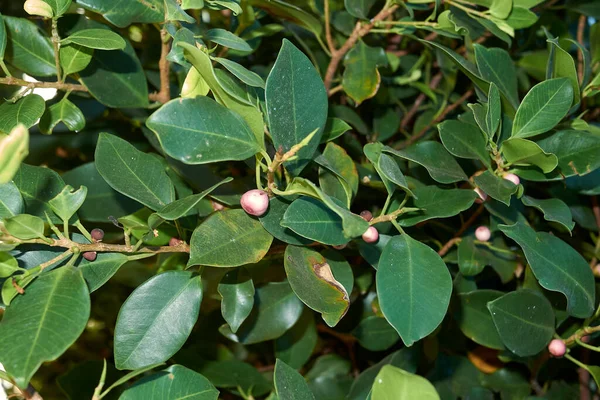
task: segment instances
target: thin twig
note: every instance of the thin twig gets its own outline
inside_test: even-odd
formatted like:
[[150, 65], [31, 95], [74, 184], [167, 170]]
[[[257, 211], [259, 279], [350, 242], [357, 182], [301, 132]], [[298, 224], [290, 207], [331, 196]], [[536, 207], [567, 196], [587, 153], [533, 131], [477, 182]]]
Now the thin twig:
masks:
[[341, 48], [332, 53], [332, 57], [328, 66], [325, 77], [324, 82], [326, 90], [329, 91], [335, 74], [340, 62], [348, 51], [353, 48], [357, 41], [369, 33], [378, 22], [383, 20], [393, 13], [398, 7], [398, 5], [394, 5], [380, 11], [368, 24], [364, 25], [360, 22], [357, 23], [351, 35], [342, 46]]
[[335, 45], [332, 37], [330, 21], [330, 2], [329, 0], [325, 0], [324, 3], [325, 24], [326, 40], [328, 46], [331, 53], [335, 54], [337, 50], [335, 47]]
[[166, 29], [166, 25], [164, 25], [160, 32], [161, 42], [161, 54], [159, 62], [160, 78], [160, 91], [157, 93], [153, 93], [148, 96], [151, 101], [157, 101], [163, 104], [167, 103], [170, 99], [170, 82], [169, 77], [170, 69], [170, 65], [167, 57], [170, 51], [170, 37]]
[[[417, 113], [419, 108], [427, 96], [425, 93], [420, 93], [413, 104], [410, 110], [406, 113], [401, 122], [400, 127], [401, 130], [405, 130], [408, 125]], [[431, 80], [429, 85], [430, 89], [435, 90], [441, 81], [443, 76], [442, 72], [438, 72]]]
[[453, 238], [448, 241], [438, 252], [438, 255], [443, 256], [451, 249], [453, 245], [460, 241], [462, 235], [476, 220], [479, 216], [484, 210], [484, 206], [485, 205], [481, 204], [476, 211], [472, 214], [468, 220], [464, 222], [460, 228], [456, 233]]
[[[580, 45], [585, 48], [584, 43], [584, 33], [586, 25], [587, 19], [587, 15], [580, 15], [578, 23], [577, 36], [577, 40]], [[580, 51], [577, 52], [578, 60], [578, 76], [580, 84], [583, 82], [584, 70], [583, 53]]]
[[88, 92], [88, 90], [85, 86], [77, 84], [72, 84], [60, 82], [31, 82], [21, 79], [13, 77], [4, 77], [0, 79], [0, 85], [19, 86], [25, 87], [29, 89], [38, 88], [54, 88], [59, 90], [68, 91], [73, 91]]
[[33, 239], [20, 241], [21, 244], [43, 244], [52, 247], [59, 247], [69, 249], [78, 248], [81, 253], [86, 252], [105, 252], [136, 253], [152, 253], [156, 254], [161, 253], [189, 253], [190, 249], [189, 245], [183, 241], [179, 244], [175, 246], [162, 246], [154, 247], [150, 246], [137, 248], [135, 246], [127, 245], [109, 244], [100, 242], [88, 244], [82, 244], [66, 239], [53, 240], [49, 243], [41, 239]]

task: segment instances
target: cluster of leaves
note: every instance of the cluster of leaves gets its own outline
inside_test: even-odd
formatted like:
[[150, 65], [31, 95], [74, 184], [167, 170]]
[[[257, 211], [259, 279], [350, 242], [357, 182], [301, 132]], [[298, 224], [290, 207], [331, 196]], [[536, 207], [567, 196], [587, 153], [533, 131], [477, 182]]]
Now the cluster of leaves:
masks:
[[[29, 0], [0, 6], [0, 92], [5, 100], [0, 103], [0, 271], [2, 318], [0, 322], [0, 377], [24, 398], [205, 399], [416, 399], [571, 398], [600, 386], [600, 360], [592, 359], [600, 312], [596, 295], [600, 241], [600, 127], [593, 122], [600, 114], [600, 9], [596, 1], [465, 0], [343, 0], [294, 1], [268, 0]], [[268, 211], [256, 218], [239, 207], [242, 194], [253, 188], [269, 193]], [[553, 338], [567, 347], [564, 359], [551, 359], [546, 348]], [[379, 240], [360, 236], [375, 229]]]

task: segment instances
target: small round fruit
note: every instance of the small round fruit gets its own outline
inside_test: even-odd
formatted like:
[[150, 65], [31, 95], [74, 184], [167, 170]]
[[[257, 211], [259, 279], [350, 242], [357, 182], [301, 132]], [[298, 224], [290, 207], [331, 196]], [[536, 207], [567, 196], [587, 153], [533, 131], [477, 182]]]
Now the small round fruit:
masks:
[[360, 217], [361, 217], [368, 222], [369, 221], [373, 218], [373, 217], [372, 213], [368, 210], [365, 210], [360, 213]]
[[551, 355], [555, 357], [563, 357], [566, 352], [566, 347], [565, 342], [559, 339], [553, 339], [548, 346], [548, 349]]
[[484, 242], [488, 241], [491, 237], [491, 233], [490, 229], [486, 226], [480, 226], [476, 229], [475, 234], [477, 240]]
[[174, 247], [181, 245], [184, 242], [180, 239], [175, 237], [172, 237], [169, 241], [169, 246]]
[[483, 190], [479, 188], [475, 188], [474, 190], [480, 198], [476, 199], [476, 202], [481, 203], [486, 201], [488, 196]]
[[516, 175], [512, 173], [508, 173], [503, 176], [503, 178], [510, 181], [516, 185], [519, 185], [520, 183], [520, 178]]
[[248, 214], [259, 217], [265, 214], [268, 208], [269, 204], [269, 198], [266, 192], [258, 189], [254, 189], [246, 192], [242, 197], [240, 202], [242, 207]]
[[96, 228], [90, 232], [92, 238], [94, 242], [98, 242], [102, 241], [104, 236], [104, 232], [102, 229]]
[[93, 251], [87, 251], [89, 252], [85, 252], [82, 254], [85, 259], [89, 261], [93, 261], [96, 260], [97, 256], [97, 252]]
[[375, 227], [371, 226], [363, 233], [362, 237], [365, 242], [370, 243], [374, 243], [378, 241], [379, 235], [378, 231]]

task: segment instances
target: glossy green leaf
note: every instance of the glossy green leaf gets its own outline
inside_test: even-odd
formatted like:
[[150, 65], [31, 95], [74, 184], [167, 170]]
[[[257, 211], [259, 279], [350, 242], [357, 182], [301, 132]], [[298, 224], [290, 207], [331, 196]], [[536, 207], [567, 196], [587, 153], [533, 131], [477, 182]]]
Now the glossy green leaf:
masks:
[[83, 186], [76, 190], [68, 184], [59, 194], [52, 199], [48, 201], [49, 206], [54, 212], [57, 215], [64, 221], [68, 221], [74, 215], [84, 202], [87, 195], [87, 188]]
[[53, 129], [61, 122], [71, 131], [78, 132], [85, 128], [86, 121], [82, 111], [77, 106], [64, 97], [62, 100], [54, 104], [47, 109], [46, 110], [39, 123], [40, 129], [43, 133], [52, 133]]
[[475, 342], [489, 348], [500, 350], [504, 350], [505, 347], [498, 333], [490, 312], [487, 307], [488, 303], [495, 300], [505, 294], [499, 291], [498, 290], [478, 290], [471, 292], [458, 294], [459, 304], [455, 313], [455, 317], [463, 334]]
[[61, 40], [61, 43], [66, 44], [74, 44], [94, 49], [105, 50], [123, 50], [126, 46], [125, 40], [119, 35], [107, 29], [86, 29], [76, 32]]
[[173, 185], [167, 175], [161, 162], [154, 157], [138, 150], [128, 142], [115, 136], [101, 132], [95, 152], [95, 165], [100, 174], [113, 189], [143, 204], [154, 210], [162, 209], [165, 205], [174, 201], [175, 194]]
[[181, 2], [174, 0], [164, 0], [165, 14], [165, 20], [172, 21], [182, 21], [187, 23], [192, 24], [196, 22], [195, 18], [190, 15], [184, 11], [181, 6]]
[[0, 278], [7, 278], [11, 276], [11, 275], [19, 270], [19, 266], [17, 261], [14, 257], [7, 253], [0, 252]]
[[323, 26], [320, 20], [292, 3], [279, 0], [249, 0], [250, 5], [263, 9], [272, 14], [278, 16], [283, 19], [288, 20], [310, 31], [316, 36], [320, 36], [323, 30]]
[[135, 400], [139, 399], [154, 400], [217, 400], [219, 392], [207, 378], [191, 370], [180, 365], [173, 365], [168, 368], [160, 372], [153, 374], [142, 379], [123, 392], [118, 400]]
[[455, 189], [441, 189], [436, 186], [423, 186], [415, 189], [414, 193], [417, 197], [412, 200], [413, 206], [421, 210], [399, 215], [398, 221], [401, 226], [413, 226], [421, 222], [435, 218], [445, 218], [453, 216], [471, 207], [478, 195], [473, 190]]
[[441, 183], [452, 183], [467, 180], [465, 173], [456, 161], [446, 150], [441, 143], [430, 141], [422, 141], [403, 150], [395, 150], [389, 147], [385, 147], [383, 151], [419, 164], [426, 168], [433, 179]]
[[516, 70], [508, 52], [500, 48], [487, 48], [476, 43], [474, 46], [477, 66], [482, 78], [488, 82], [492, 82], [497, 86], [499, 90], [506, 98], [511, 106], [515, 109], [519, 106], [519, 101], [517, 87], [517, 79]]
[[568, 51], [562, 48], [559, 43], [557, 38], [548, 38], [548, 42], [552, 48], [550, 55], [552, 58], [552, 78], [566, 78], [570, 81], [573, 91], [573, 104], [578, 105], [581, 100], [581, 94], [580, 85], [578, 77], [578, 73], [575, 61]]
[[22, 213], [24, 209], [24, 205], [22, 197], [16, 186], [12, 181], [4, 184], [0, 184], [0, 220], [5, 218], [14, 216]]
[[68, 11], [69, 8], [72, 2], [72, 0], [42, 0], [47, 3], [51, 6], [51, 7], [53, 11], [53, 15], [56, 17], [60, 17], [61, 16]]
[[[222, 161], [244, 160], [256, 154], [260, 148], [253, 133], [241, 117], [208, 97], [199, 97], [173, 100], [163, 106], [146, 121], [148, 127], [155, 132], [162, 147], [168, 155], [187, 164], [201, 164]], [[181, 131], [187, 132], [182, 136]]]
[[524, 98], [516, 113], [511, 135], [512, 137], [525, 138], [537, 135], [548, 131], [558, 124], [570, 109], [573, 99], [573, 87], [567, 78], [558, 78], [548, 80], [535, 85], [527, 94]]
[[482, 246], [481, 247], [476, 244], [472, 236], [462, 237], [461, 243], [460, 241], [457, 251], [459, 270], [463, 276], [474, 276], [482, 272], [482, 271], [488, 262], [486, 255], [483, 251]]
[[91, 61], [94, 50], [92, 49], [74, 44], [61, 46], [60, 53], [60, 63], [64, 75], [69, 75], [84, 70]]
[[248, 85], [254, 87], [265, 88], [265, 83], [263, 79], [257, 74], [251, 71], [239, 64], [235, 62], [225, 58], [217, 57], [213, 59], [223, 66], [230, 72], [243, 82]]
[[527, 289], [523, 289], [508, 293], [488, 303], [488, 308], [501, 339], [508, 349], [520, 356], [532, 356], [543, 350], [551, 339], [554, 332], [555, 319], [554, 312], [550, 303], [541, 293]]
[[251, 277], [247, 270], [243, 267], [231, 271], [224, 275], [218, 286], [218, 291], [222, 298], [221, 303], [221, 310], [223, 317], [228, 324], [233, 333], [237, 332], [239, 327], [251, 312], [254, 302], [255, 288]]
[[61, 177], [54, 171], [48, 168], [26, 165], [28, 164], [22, 164], [14, 177], [13, 181], [19, 190], [25, 203], [25, 211], [29, 214], [44, 218], [46, 217], [46, 213], [50, 216], [51, 220], [56, 223], [63, 223], [60, 219], [54, 215], [47, 202], [60, 193], [65, 185]]
[[344, 4], [345, 8], [349, 14], [357, 18], [368, 19], [368, 15], [370, 10], [373, 6], [375, 4], [375, 0], [344, 0]]
[[296, 245], [305, 245], [311, 243], [312, 241], [297, 234], [289, 228], [283, 227], [280, 223], [283, 219], [284, 215], [291, 203], [279, 196], [277, 196], [270, 199], [268, 211], [263, 216], [259, 217], [260, 222], [267, 231], [276, 238], [286, 243]]
[[531, 268], [540, 285], [546, 289], [563, 293], [567, 298], [567, 310], [569, 314], [579, 318], [589, 317], [593, 313], [595, 297], [594, 280], [592, 272], [584, 258], [570, 246], [557, 237], [544, 232], [536, 232], [530, 227], [521, 222], [511, 226], [503, 225], [497, 226], [501, 231], [520, 245]]
[[202, 288], [199, 276], [194, 276], [192, 272], [182, 271], [169, 271], [162, 274], [155, 276], [138, 287], [128, 298], [120, 309], [115, 328], [114, 343], [115, 364], [118, 369], [137, 369], [165, 361], [177, 352], [183, 345], [187, 339], [198, 317], [202, 295]]
[[101, 14], [111, 23], [121, 28], [124, 28], [131, 24], [136, 22], [147, 23], [161, 23], [165, 20], [163, 4], [163, 0], [145, 0], [142, 2], [128, 2], [122, 5], [121, 0], [76, 0], [79, 4], [93, 11]]
[[246, 214], [242, 209], [235, 209], [215, 213], [195, 229], [190, 242], [191, 249], [188, 266], [201, 265], [219, 267], [234, 267], [258, 262], [266, 255], [274, 238], [261, 226], [260, 222]]
[[382, 181], [387, 190], [388, 194], [393, 194], [398, 186], [408, 193], [413, 195], [403, 174], [395, 160], [388, 155], [381, 152], [387, 148], [377, 141], [376, 143], [370, 143], [364, 146], [363, 151], [367, 158], [372, 164]]
[[6, 135], [0, 133], [0, 184], [7, 183], [12, 180], [20, 167], [22, 162], [27, 156], [29, 152], [29, 130], [23, 125], [19, 124]]
[[384, 365], [381, 369], [374, 381], [371, 394], [371, 400], [406, 400], [418, 398], [424, 400], [439, 400], [440, 397], [432, 384], [426, 379], [418, 375], [416, 375], [390, 365]]
[[344, 235], [343, 230], [342, 219], [334, 212], [321, 202], [315, 199], [306, 197], [301, 197], [293, 202], [287, 209], [281, 221], [281, 226], [289, 229], [301, 236], [322, 243], [332, 245], [341, 245], [346, 243], [350, 240]]
[[32, 22], [26, 19], [7, 16], [3, 16], [8, 40], [4, 57], [4, 59], [18, 69], [32, 76], [46, 77], [56, 75], [56, 69], [54, 59], [54, 51], [49, 38], [42, 34], [41, 30]]
[[7, 44], [7, 34], [5, 25], [4, 20], [4, 18], [0, 12], [0, 64], [4, 62], [3, 61]]
[[391, 238], [384, 249], [380, 259], [376, 276], [378, 298], [381, 309], [385, 317], [399, 334], [406, 346], [411, 346], [417, 341], [428, 335], [440, 324], [446, 313], [449, 304], [452, 287], [452, 280], [445, 264], [435, 251], [426, 245], [413, 239], [405, 234]]
[[109, 107], [118, 108], [148, 107], [148, 89], [145, 75], [141, 64], [132, 45], [127, 41], [124, 50], [104, 51], [95, 51], [90, 62], [86, 68], [79, 73], [82, 82], [99, 102]]
[[383, 48], [379, 47], [368, 47], [363, 41], [359, 41], [347, 54], [344, 59], [344, 64], [345, 68], [342, 83], [345, 92], [353, 99], [357, 106], [365, 100], [374, 97], [378, 90], [381, 82], [381, 77], [376, 67], [387, 64]]
[[482, 174], [475, 176], [473, 180], [478, 187], [491, 197], [507, 205], [510, 205], [511, 196], [518, 191], [518, 186], [507, 180], [499, 177], [488, 171], [484, 171]]
[[81, 270], [83, 276], [88, 286], [90, 292], [95, 291], [107, 282], [119, 269], [122, 265], [129, 261], [129, 259], [126, 255], [119, 253], [98, 253], [96, 258], [93, 262], [82, 259], [79, 264], [77, 269]]
[[322, 255], [315, 251], [304, 247], [287, 246], [284, 257], [284, 267], [291, 287], [298, 297], [310, 308], [321, 313], [324, 321], [330, 326], [335, 326], [346, 313], [350, 304], [349, 294], [341, 283], [335, 278], [327, 261]]
[[600, 135], [589, 132], [572, 130], [557, 132], [537, 142], [536, 142], [545, 152], [555, 154], [558, 159], [558, 168], [560, 174], [556, 173], [557, 180], [574, 175], [584, 175], [593, 171], [600, 167]]
[[13, 217], [4, 219], [4, 227], [8, 233], [17, 238], [24, 240], [40, 238], [44, 238], [44, 221], [40, 218], [32, 215], [24, 214], [20, 214]]
[[303, 377], [298, 372], [281, 360], [277, 359], [276, 362], [274, 376], [274, 381], [277, 395], [279, 399], [300, 400], [316, 400]]
[[361, 346], [370, 351], [382, 351], [388, 349], [399, 340], [398, 332], [389, 324], [385, 318], [374, 316], [370, 316], [361, 320], [356, 328], [352, 332], [353, 336], [357, 338]]
[[502, 144], [501, 152], [506, 159], [506, 161], [514, 165], [533, 165], [539, 167], [544, 173], [548, 173], [555, 169], [558, 164], [558, 159], [555, 155], [544, 152], [535, 142], [525, 139], [515, 137], [504, 141]]
[[31, 378], [43, 362], [54, 360], [70, 347], [85, 329], [90, 313], [90, 298], [85, 282], [80, 272], [72, 267], [65, 267], [40, 275], [27, 289], [27, 295], [16, 297], [5, 311], [0, 327], [0, 334], [3, 339], [0, 343], [0, 361], [19, 387], [27, 387]]
[[548, 221], [556, 222], [562, 225], [571, 232], [575, 225], [572, 219], [572, 214], [570, 208], [562, 200], [555, 198], [541, 200], [533, 198], [529, 196], [522, 196], [521, 201], [527, 206], [534, 207], [543, 212], [544, 218]]
[[448, 120], [438, 125], [440, 137], [445, 148], [452, 154], [457, 157], [471, 159], [479, 159], [488, 169], [491, 165], [490, 155], [487, 149], [487, 141], [483, 133], [476, 126], [455, 120]]
[[45, 103], [42, 97], [36, 94], [31, 94], [24, 97], [15, 103], [6, 102], [0, 106], [0, 132], [8, 133], [20, 123], [29, 128], [36, 124], [39, 119], [43, 114], [45, 109]]
[[504, 398], [526, 398], [531, 392], [530, 382], [519, 370], [508, 367], [504, 367], [491, 374], [485, 374], [481, 380], [482, 385], [495, 391], [500, 392], [500, 396]]
[[327, 97], [324, 85], [318, 73], [308, 58], [289, 41], [284, 39], [280, 52], [267, 80], [265, 93], [267, 113], [271, 135], [275, 148], [286, 152], [316, 130], [316, 132], [309, 142], [296, 153], [297, 159], [285, 163], [287, 170], [294, 175], [298, 175], [310, 161], [321, 139], [327, 116]]
[[358, 173], [355, 164], [344, 148], [333, 143], [328, 143], [324, 149], [323, 156], [327, 161], [327, 165], [328, 169], [321, 167], [319, 170], [319, 184], [324, 193], [341, 201], [349, 207], [351, 201], [358, 191]]
[[323, 135], [321, 139], [321, 143], [325, 143], [329, 141], [333, 140], [341, 136], [346, 132], [352, 129], [350, 125], [341, 119], [337, 118], [328, 118], [325, 125]]
[[219, 329], [224, 335], [233, 340], [245, 344], [250, 344], [262, 342], [275, 339], [280, 337], [298, 321], [304, 307], [302, 303], [294, 293], [287, 282], [272, 282], [256, 289], [254, 304], [251, 314], [242, 324], [234, 335], [228, 328], [222, 327]]
[[533, 12], [523, 7], [516, 6], [516, 3], [506, 21], [506, 23], [511, 27], [515, 29], [521, 29], [529, 27], [536, 23], [539, 17]]
[[492, 16], [501, 19], [506, 19], [510, 14], [513, 7], [513, 0], [508, 1], [504, 0], [492, 0], [489, 10]]
[[500, 93], [497, 86], [491, 82], [490, 87], [488, 94], [488, 105], [486, 115], [486, 132], [489, 138], [492, 139], [497, 131], [500, 124], [502, 118], [501, 107], [501, 100]]
[[252, 47], [244, 40], [232, 33], [226, 30], [218, 28], [214, 28], [216, 29], [211, 29], [206, 32], [206, 38], [211, 41], [220, 45], [230, 48], [234, 50], [245, 51], [251, 51]]
[[275, 354], [276, 358], [281, 360], [293, 368], [300, 369], [310, 358], [317, 344], [318, 337], [313, 312], [307, 309], [302, 314], [300, 318], [293, 327], [280, 337], [275, 340]]
[[218, 361], [210, 361], [198, 360], [197, 354], [192, 354], [184, 359], [186, 364], [193, 366], [197, 363], [199, 364], [195, 369], [204, 376], [214, 385], [219, 388], [225, 388], [233, 390], [242, 390], [255, 396], [261, 396], [272, 390], [272, 384], [255, 368], [249, 364], [233, 359]]

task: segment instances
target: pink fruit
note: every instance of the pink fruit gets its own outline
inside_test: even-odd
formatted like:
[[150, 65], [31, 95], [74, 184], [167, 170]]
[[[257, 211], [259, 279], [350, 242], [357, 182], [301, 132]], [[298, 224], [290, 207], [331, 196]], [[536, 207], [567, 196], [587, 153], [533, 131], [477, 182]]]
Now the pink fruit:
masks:
[[94, 261], [97, 257], [97, 252], [93, 251], [88, 251], [90, 252], [85, 252], [82, 254], [85, 259], [89, 261]]
[[248, 214], [259, 217], [263, 215], [267, 211], [269, 204], [269, 198], [266, 192], [261, 190], [255, 189], [246, 192], [242, 197], [240, 202], [242, 207]]
[[373, 217], [372, 213], [370, 211], [366, 210], [365, 210], [360, 213], [360, 216], [367, 221], [370, 221]]
[[104, 232], [102, 229], [96, 228], [90, 232], [92, 238], [94, 242], [101, 242], [104, 236]]
[[375, 227], [371, 226], [363, 233], [362, 237], [365, 242], [370, 243], [374, 243], [378, 241], [379, 235], [378, 231]]
[[520, 183], [520, 178], [516, 175], [512, 173], [508, 173], [503, 176], [503, 178], [510, 181], [516, 185], [519, 185]]
[[548, 346], [548, 349], [551, 355], [555, 357], [563, 357], [566, 352], [566, 346], [564, 342], [562, 340], [558, 339], [553, 339]]
[[489, 228], [485, 226], [481, 226], [476, 229], [475, 234], [477, 240], [484, 242], [488, 241], [491, 237], [491, 232]]
[[172, 237], [169, 241], [169, 246], [174, 247], [181, 245], [184, 242], [180, 239], [175, 237]]
[[488, 196], [487, 195], [484, 191], [479, 188], [475, 188], [474, 190], [477, 194], [479, 197], [479, 199], [475, 200], [479, 203], [484, 202], [486, 201]]

